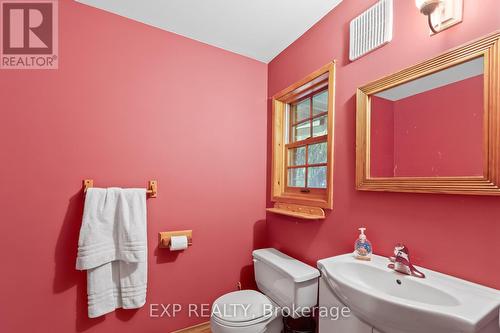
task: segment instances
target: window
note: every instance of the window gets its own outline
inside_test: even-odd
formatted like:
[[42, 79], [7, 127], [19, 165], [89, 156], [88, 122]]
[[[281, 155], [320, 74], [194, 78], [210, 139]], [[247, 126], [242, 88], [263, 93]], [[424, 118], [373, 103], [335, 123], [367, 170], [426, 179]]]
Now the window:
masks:
[[315, 188], [320, 189], [326, 189], [327, 181], [327, 146], [328, 100], [328, 90], [324, 90], [305, 97], [299, 101], [290, 104], [289, 110], [287, 115], [289, 119], [287, 131], [286, 150], [287, 157], [285, 160], [287, 172], [286, 173], [286, 186], [291, 189], [294, 188], [301, 188], [301, 192], [305, 193]]
[[[301, 207], [293, 205], [332, 209], [333, 151], [334, 63], [332, 62], [293, 85], [284, 90], [273, 97], [273, 140], [272, 199], [276, 204], [272, 212], [278, 212], [275, 208], [279, 206], [302, 211], [308, 211], [307, 207]], [[280, 205], [284, 203], [289, 205]]]

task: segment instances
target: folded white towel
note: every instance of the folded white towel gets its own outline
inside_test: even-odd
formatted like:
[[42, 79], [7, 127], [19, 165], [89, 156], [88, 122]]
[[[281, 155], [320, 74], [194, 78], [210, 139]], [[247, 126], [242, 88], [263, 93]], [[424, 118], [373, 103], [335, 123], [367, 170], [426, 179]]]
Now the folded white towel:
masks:
[[96, 267], [115, 260], [122, 260], [126, 262], [145, 262], [147, 258], [146, 213], [146, 189], [131, 189], [111, 188], [107, 189], [97, 188], [89, 188], [86, 194], [82, 225], [81, 227], [76, 268], [82, 270]]
[[91, 319], [113, 311], [117, 308], [132, 309], [141, 307], [146, 303], [147, 282], [147, 263], [128, 263], [121, 261], [115, 261], [99, 266], [99, 267], [87, 270], [88, 315]]
[[88, 314], [91, 318], [99, 316], [121, 307], [128, 309], [142, 307], [145, 303], [147, 280], [147, 244], [146, 211], [146, 189], [129, 189], [111, 188], [107, 189], [91, 188], [87, 191], [80, 235], [76, 268], [82, 270], [87, 269]]

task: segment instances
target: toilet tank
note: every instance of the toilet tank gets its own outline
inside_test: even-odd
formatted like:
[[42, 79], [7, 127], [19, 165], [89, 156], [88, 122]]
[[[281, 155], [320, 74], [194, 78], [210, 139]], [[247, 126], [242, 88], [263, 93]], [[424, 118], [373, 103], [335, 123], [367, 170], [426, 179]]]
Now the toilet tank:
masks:
[[297, 260], [273, 248], [253, 250], [255, 277], [258, 288], [271, 299], [286, 311], [289, 310], [289, 314], [293, 317], [298, 317], [296, 309], [310, 309], [317, 304], [318, 288], [318, 279], [320, 272], [315, 268]]

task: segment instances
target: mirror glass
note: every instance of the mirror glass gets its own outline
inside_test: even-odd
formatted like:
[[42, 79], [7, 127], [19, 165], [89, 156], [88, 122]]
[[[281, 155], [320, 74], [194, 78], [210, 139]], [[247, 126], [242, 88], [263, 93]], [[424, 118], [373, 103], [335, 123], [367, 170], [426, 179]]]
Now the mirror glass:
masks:
[[377, 93], [370, 96], [370, 177], [443, 177], [482, 176], [484, 168], [483, 162], [484, 128], [484, 57], [479, 57], [468, 61], [419, 78]]

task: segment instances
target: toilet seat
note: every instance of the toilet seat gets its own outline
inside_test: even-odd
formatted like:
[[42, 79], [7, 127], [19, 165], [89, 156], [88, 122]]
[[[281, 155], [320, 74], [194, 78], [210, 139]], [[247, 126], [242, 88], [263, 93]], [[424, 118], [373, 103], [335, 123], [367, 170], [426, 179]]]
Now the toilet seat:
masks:
[[266, 296], [259, 292], [252, 290], [244, 290], [240, 291], [232, 292], [219, 297], [213, 304], [212, 309], [212, 319], [225, 326], [236, 327], [252, 326], [269, 320], [274, 317], [276, 305]]

